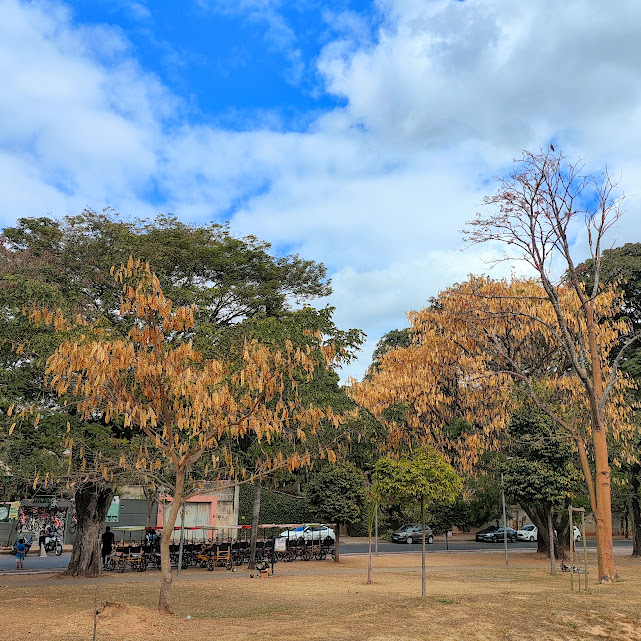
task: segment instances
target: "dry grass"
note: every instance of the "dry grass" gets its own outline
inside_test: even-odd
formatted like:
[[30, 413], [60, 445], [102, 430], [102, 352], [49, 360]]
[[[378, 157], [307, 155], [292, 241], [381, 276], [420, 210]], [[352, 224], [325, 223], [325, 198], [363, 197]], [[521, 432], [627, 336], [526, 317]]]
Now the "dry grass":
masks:
[[[103, 641], [169, 641], [175, 639], [202, 641], [206, 639], [291, 641], [303, 639], [343, 639], [351, 641], [421, 640], [439, 641], [584, 639], [641, 640], [641, 564], [631, 559], [618, 559], [621, 580], [610, 586], [591, 585], [588, 593], [571, 594], [569, 574], [549, 575], [547, 561], [532, 554], [512, 554], [509, 569], [502, 565], [501, 554], [435, 554], [429, 554], [428, 597], [420, 599], [420, 557], [416, 555], [382, 556], [375, 560], [374, 585], [366, 585], [366, 557], [345, 557], [338, 569], [331, 562], [278, 564], [274, 578], [250, 579], [247, 572], [189, 570], [174, 586], [175, 616], [159, 615], [154, 610], [158, 592], [157, 578], [150, 570], [143, 574], [109, 575], [98, 586], [99, 615], [97, 638]], [[11, 638], [45, 638], [49, 641], [81, 641], [92, 639], [94, 584], [72, 580], [1, 577], [0, 630], [11, 631]]]

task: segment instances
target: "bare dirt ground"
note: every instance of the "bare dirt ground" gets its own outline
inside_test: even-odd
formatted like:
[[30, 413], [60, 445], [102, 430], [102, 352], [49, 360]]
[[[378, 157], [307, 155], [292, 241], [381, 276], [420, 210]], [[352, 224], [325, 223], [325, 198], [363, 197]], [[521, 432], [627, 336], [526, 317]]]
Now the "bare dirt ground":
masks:
[[[611, 585], [597, 585], [595, 559], [590, 559], [589, 592], [570, 593], [570, 573], [549, 574], [549, 561], [533, 554], [513, 553], [506, 568], [501, 553], [469, 554], [434, 554], [428, 556], [427, 598], [420, 598], [420, 555], [387, 555], [374, 560], [374, 584], [366, 585], [366, 557], [345, 557], [338, 565], [326, 562], [277, 564], [275, 577], [250, 578], [247, 570], [210, 572], [198, 569], [188, 570], [173, 584], [174, 615], [159, 615], [155, 610], [159, 590], [158, 573], [151, 572], [104, 575], [97, 584], [97, 639], [104, 641], [239, 640], [299, 641], [303, 639], [342, 639], [350, 641], [383, 641], [414, 640], [446, 641], [507, 640], [522, 641], [611, 639], [615, 641], [641, 640], [641, 561], [618, 557], [620, 580]], [[48, 641], [92, 640], [95, 582], [51, 577], [1, 577], [0, 629], [13, 639], [44, 638]]]

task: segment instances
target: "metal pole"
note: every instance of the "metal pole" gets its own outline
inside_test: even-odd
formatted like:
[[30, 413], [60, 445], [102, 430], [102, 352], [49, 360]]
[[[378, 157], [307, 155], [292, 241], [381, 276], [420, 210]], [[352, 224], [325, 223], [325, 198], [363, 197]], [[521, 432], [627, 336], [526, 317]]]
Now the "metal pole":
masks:
[[375, 512], [375, 556], [379, 556], [378, 545], [378, 505], [376, 505]]
[[508, 551], [507, 532], [507, 524], [506, 509], [505, 496], [504, 479], [504, 475], [502, 471], [501, 474], [502, 501], [504, 532], [505, 563], [505, 564], [509, 565]]
[[588, 577], [587, 554], [587, 542], [585, 534], [585, 510], [582, 513], [582, 522], [581, 533], [583, 541], [584, 553], [584, 567], [585, 577], [584, 584], [585, 590], [587, 593], [588, 585]]
[[[573, 509], [571, 505], [569, 507], [569, 526], [571, 534], [570, 539], [570, 563], [571, 585], [572, 592], [574, 588], [574, 546], [573, 523]], [[580, 591], [580, 584], [579, 589]]]
[[185, 510], [185, 504], [184, 500], [182, 505], [181, 522], [180, 535], [179, 546], [179, 550], [178, 565], [177, 574], [180, 575], [181, 573], [183, 553], [184, 532]]

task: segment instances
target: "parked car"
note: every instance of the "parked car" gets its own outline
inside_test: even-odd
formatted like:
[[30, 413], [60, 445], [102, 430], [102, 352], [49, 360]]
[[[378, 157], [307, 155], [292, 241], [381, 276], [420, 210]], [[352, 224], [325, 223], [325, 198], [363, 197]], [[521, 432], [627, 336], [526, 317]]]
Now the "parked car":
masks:
[[[532, 525], [527, 525], [517, 532], [517, 537], [519, 540], [530, 541], [537, 541], [538, 537], [538, 530], [536, 526]], [[581, 534], [579, 529], [577, 526], [573, 526], [574, 538], [574, 542], [581, 542]]]
[[[483, 541], [488, 542], [498, 542], [504, 540], [504, 528], [500, 527], [493, 531], [487, 533], [483, 535]], [[507, 529], [507, 538], [508, 542], [515, 542], [517, 539], [517, 532], [513, 528], [509, 527]]]
[[335, 533], [333, 529], [325, 525], [314, 525], [312, 526], [302, 526], [281, 532], [279, 536], [297, 540], [302, 539], [306, 541], [321, 541], [329, 538], [335, 541]]
[[475, 540], [478, 542], [482, 542], [486, 540], [485, 538], [484, 538], [486, 534], [489, 534], [494, 532], [499, 529], [498, 526], [490, 526], [478, 531], [475, 536]]
[[[408, 543], [406, 544], [418, 543], [422, 541], [422, 528], [421, 524], [407, 524], [392, 533], [392, 542], [397, 543]], [[432, 529], [426, 525], [425, 532], [425, 540], [427, 544], [432, 544], [434, 540]]]
[[537, 541], [537, 530], [536, 526], [532, 525], [526, 525], [521, 529], [517, 531], [517, 539], [524, 541]]

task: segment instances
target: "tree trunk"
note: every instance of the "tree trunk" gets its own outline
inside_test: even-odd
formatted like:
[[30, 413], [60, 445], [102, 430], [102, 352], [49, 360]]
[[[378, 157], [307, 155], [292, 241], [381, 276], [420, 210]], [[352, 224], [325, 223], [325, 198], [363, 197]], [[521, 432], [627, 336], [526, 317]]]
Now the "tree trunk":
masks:
[[598, 352], [597, 345], [594, 312], [595, 302], [592, 300], [584, 304], [586, 319], [586, 327], [592, 370], [591, 374], [593, 389], [588, 391], [592, 424], [592, 440], [594, 449], [595, 475], [594, 479], [596, 504], [593, 508], [596, 521], [596, 535], [598, 568], [599, 580], [603, 583], [609, 583], [617, 578], [614, 555], [612, 531], [611, 488], [611, 475], [609, 463], [606, 424], [600, 406], [603, 395], [603, 382], [601, 360]]
[[[563, 546], [559, 544], [561, 539], [557, 536], [554, 538], [552, 546], [550, 545], [547, 518], [547, 511], [543, 508], [533, 508], [526, 504], [520, 504], [532, 522], [537, 528], [538, 533], [537, 538], [537, 553], [544, 554], [548, 558], [550, 554], [550, 547], [554, 548], [555, 559], [561, 559], [563, 554]], [[563, 528], [558, 531], [564, 532]]]
[[114, 488], [93, 482], [85, 482], [77, 488], [75, 494], [75, 506], [77, 517], [77, 530], [70, 561], [63, 575], [78, 577], [97, 577], [100, 571], [101, 555], [101, 536], [104, 523], [114, 495]]
[[250, 548], [249, 569], [255, 569], [255, 561], [260, 513], [261, 491], [261, 478], [257, 475], [254, 479], [253, 488], [254, 489], [253, 498], [252, 526], [251, 531]]
[[420, 509], [421, 515], [422, 537], [422, 555], [421, 563], [422, 561], [421, 572], [421, 586], [422, 598], [426, 597], [426, 553], [425, 530], [425, 519], [424, 502], [424, 498], [425, 497], [421, 496]]
[[372, 528], [371, 519], [370, 519], [368, 531], [368, 557], [367, 580], [367, 584], [372, 584], [372, 576], [373, 572], [372, 567]]
[[176, 485], [168, 518], [164, 522], [160, 540], [161, 562], [161, 585], [158, 609], [162, 612], [173, 613], [171, 606], [171, 597], [172, 573], [170, 551], [170, 544], [174, 528], [181, 505], [184, 492], [185, 468], [176, 468]]
[[596, 470], [595, 479], [597, 504], [595, 513], [596, 521], [596, 534], [598, 569], [599, 580], [603, 583], [609, 583], [617, 578], [613, 547], [611, 501], [610, 471], [605, 430], [599, 426], [599, 429], [593, 429], [593, 438]]
[[631, 496], [632, 530], [632, 541], [633, 545], [632, 556], [641, 556], [641, 504], [639, 492], [641, 481], [641, 465], [635, 463], [632, 467], [630, 480], [632, 489]]
[[549, 506], [548, 510], [547, 519], [548, 534], [548, 538], [550, 542], [550, 562], [551, 574], [554, 575], [556, 574], [555, 556], [554, 535], [554, 530], [552, 516], [552, 506]]
[[340, 563], [340, 524], [336, 522], [335, 527], [335, 554], [334, 563]]

